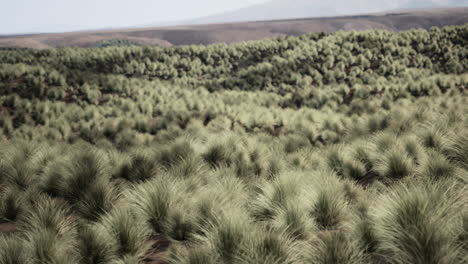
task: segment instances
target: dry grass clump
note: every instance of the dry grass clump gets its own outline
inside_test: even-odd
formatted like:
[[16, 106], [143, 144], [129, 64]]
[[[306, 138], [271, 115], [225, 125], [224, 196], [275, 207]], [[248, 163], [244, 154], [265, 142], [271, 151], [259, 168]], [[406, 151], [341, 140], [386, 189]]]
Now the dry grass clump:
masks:
[[385, 196], [384, 204], [374, 209], [376, 221], [376, 234], [380, 242], [378, 247], [380, 252], [396, 263], [463, 263], [463, 259], [466, 255], [466, 251], [460, 247], [457, 238], [463, 230], [462, 221], [459, 220], [466, 211], [466, 187], [459, 188], [446, 181], [435, 184], [420, 184], [400, 185]]

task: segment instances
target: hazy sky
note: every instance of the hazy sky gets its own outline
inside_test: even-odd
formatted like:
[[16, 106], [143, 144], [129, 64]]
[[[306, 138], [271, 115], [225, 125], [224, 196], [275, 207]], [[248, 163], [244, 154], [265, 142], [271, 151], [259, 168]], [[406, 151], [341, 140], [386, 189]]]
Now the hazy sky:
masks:
[[158, 22], [177, 21], [220, 13], [259, 3], [267, 2], [269, 0], [0, 0], [0, 7], [2, 11], [0, 17], [0, 34], [7, 34], [37, 32], [56, 32], [76, 30], [143, 25]]

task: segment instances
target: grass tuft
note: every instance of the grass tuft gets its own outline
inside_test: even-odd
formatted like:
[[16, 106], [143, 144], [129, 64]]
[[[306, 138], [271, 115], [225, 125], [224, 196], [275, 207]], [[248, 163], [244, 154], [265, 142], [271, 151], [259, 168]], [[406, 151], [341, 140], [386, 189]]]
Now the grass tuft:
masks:
[[360, 264], [364, 263], [364, 258], [363, 253], [352, 240], [348, 237], [342, 232], [338, 231], [325, 231], [326, 233], [321, 234], [322, 238], [317, 241], [317, 246], [312, 249], [311, 255], [308, 262], [312, 263], [323, 264]]
[[380, 157], [376, 166], [376, 171], [382, 176], [386, 178], [396, 180], [401, 179], [412, 174], [413, 172], [413, 164], [411, 160], [405, 152], [400, 151], [397, 149], [392, 149], [387, 151]]
[[141, 217], [151, 228], [155, 233], [162, 234], [166, 234], [169, 230], [169, 221], [172, 205], [173, 193], [171, 192], [170, 185], [161, 181], [152, 181], [144, 184], [133, 190], [129, 196], [129, 203]]
[[224, 165], [228, 165], [232, 162], [232, 158], [230, 154], [230, 152], [224, 144], [218, 143], [209, 147], [206, 152], [202, 155], [203, 159], [213, 168], [215, 168]]
[[28, 264], [32, 261], [29, 259], [27, 250], [24, 242], [21, 238], [2, 235], [0, 233], [0, 264]]
[[142, 220], [137, 216], [125, 205], [121, 205], [116, 207], [111, 211], [102, 217], [98, 225], [107, 232], [109, 236], [115, 240], [117, 245], [117, 252], [119, 257], [130, 256], [136, 256], [140, 258], [144, 256], [151, 246], [148, 241], [151, 233]]
[[460, 211], [463, 211], [467, 202], [466, 195], [466, 187], [460, 188], [445, 182], [441, 182], [437, 184], [420, 184], [400, 185], [385, 198], [385, 203], [376, 208], [376, 233], [379, 240], [379, 252], [396, 263], [442, 263], [462, 263], [463, 252], [458, 245], [457, 235], [461, 233], [463, 228], [460, 219]]
[[347, 218], [347, 204], [342, 194], [339, 190], [335, 190], [331, 188], [322, 188], [318, 193], [314, 200], [312, 209], [310, 213], [314, 220], [320, 230], [336, 230], [342, 227]]
[[79, 231], [79, 236], [78, 249], [81, 257], [80, 262], [84, 264], [102, 264], [111, 263], [116, 260], [118, 254], [119, 246], [116, 239], [101, 225], [84, 225]]
[[427, 177], [432, 180], [442, 180], [451, 177], [455, 174], [455, 167], [441, 154], [437, 152], [433, 151], [429, 151], [428, 157], [422, 162], [421, 166], [418, 170], [419, 175], [423, 177]]
[[[45, 196], [39, 196], [31, 207], [18, 221], [18, 228], [23, 231], [30, 231], [45, 230], [59, 236], [68, 236], [72, 240], [76, 233], [76, 224], [71, 217], [71, 210], [63, 201], [59, 201]], [[42, 234], [41, 236], [46, 234]]]

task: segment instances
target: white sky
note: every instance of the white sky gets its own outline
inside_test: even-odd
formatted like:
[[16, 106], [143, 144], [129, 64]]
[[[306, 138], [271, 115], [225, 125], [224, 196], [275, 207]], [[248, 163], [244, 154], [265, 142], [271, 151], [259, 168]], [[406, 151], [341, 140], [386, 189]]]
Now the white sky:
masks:
[[269, 0], [0, 0], [0, 34], [7, 34], [41, 32], [58, 32], [78, 30], [133, 26], [162, 22], [178, 21], [220, 13], [268, 1]]

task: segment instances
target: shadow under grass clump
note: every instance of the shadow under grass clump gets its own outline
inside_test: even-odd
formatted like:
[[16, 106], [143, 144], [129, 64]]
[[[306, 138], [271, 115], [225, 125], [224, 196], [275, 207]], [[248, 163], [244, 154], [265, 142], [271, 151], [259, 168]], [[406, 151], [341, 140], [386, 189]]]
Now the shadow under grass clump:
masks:
[[8, 188], [1, 191], [0, 196], [0, 223], [3, 222], [15, 221], [25, 210], [26, 203], [24, 197], [24, 193], [12, 187], [13, 188]]

